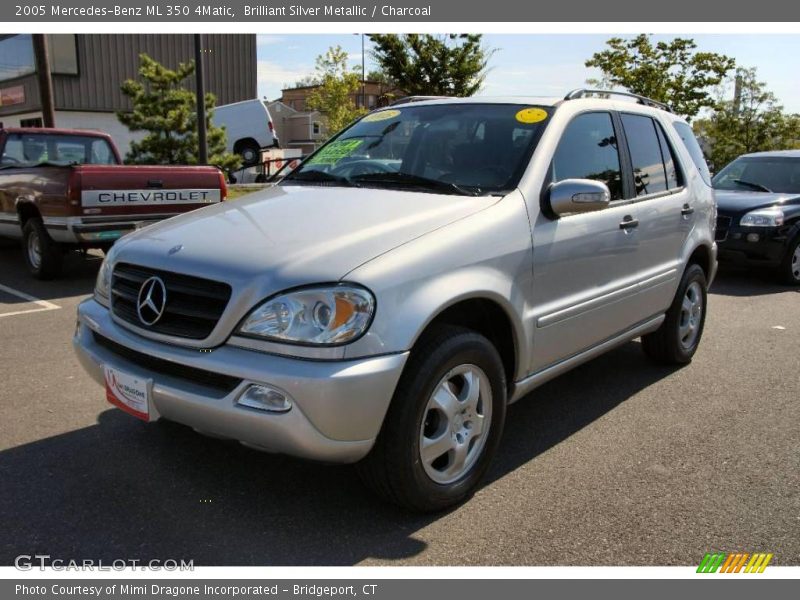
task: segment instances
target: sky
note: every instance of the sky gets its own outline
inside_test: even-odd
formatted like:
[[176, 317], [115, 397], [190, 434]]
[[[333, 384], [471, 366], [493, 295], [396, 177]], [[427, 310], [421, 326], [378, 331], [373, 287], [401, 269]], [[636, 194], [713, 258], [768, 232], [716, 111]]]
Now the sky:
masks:
[[[584, 67], [585, 60], [604, 47], [604, 41], [613, 35], [577, 34], [485, 34], [483, 44], [496, 50], [489, 63], [489, 70], [484, 87], [479, 95], [514, 95], [559, 96], [575, 88], [583, 87], [587, 78], [598, 77], [599, 71]], [[719, 52], [735, 58], [738, 66], [757, 67], [759, 77], [778, 98], [787, 111], [800, 113], [800, 35], [676, 34], [675, 36], [657, 35], [652, 39], [668, 41], [674, 37], [689, 37], [695, 40], [700, 51]], [[282, 88], [314, 72], [315, 58], [331, 46], [340, 45], [348, 52], [352, 63], [360, 68], [362, 57], [361, 36], [357, 34], [313, 35], [258, 35], [258, 97], [280, 98]], [[366, 39], [366, 68], [368, 73], [375, 66], [369, 56], [370, 45]]]

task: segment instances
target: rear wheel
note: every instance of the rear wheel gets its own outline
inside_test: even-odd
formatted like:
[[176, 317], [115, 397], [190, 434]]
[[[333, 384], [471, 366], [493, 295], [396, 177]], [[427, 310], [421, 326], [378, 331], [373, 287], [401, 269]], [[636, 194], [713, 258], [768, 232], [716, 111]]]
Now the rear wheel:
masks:
[[23, 250], [29, 271], [36, 277], [44, 280], [51, 279], [60, 273], [63, 259], [63, 250], [49, 235], [40, 218], [29, 218], [23, 229]]
[[372, 451], [359, 465], [359, 472], [366, 484], [387, 500], [415, 511], [439, 511], [466, 499], [475, 489], [488, 468], [499, 444], [506, 412], [506, 389], [504, 369], [497, 350], [485, 337], [462, 327], [437, 327], [416, 346], [399, 383], [380, 434]]
[[797, 235], [789, 245], [779, 270], [779, 276], [782, 281], [789, 285], [800, 285], [800, 235]]
[[240, 144], [238, 152], [241, 155], [244, 166], [252, 166], [259, 163], [260, 153], [260, 147], [254, 140], [248, 140], [250, 141], [245, 141]]
[[685, 364], [690, 362], [699, 345], [702, 336], [706, 314], [707, 298], [707, 281], [703, 270], [698, 264], [690, 264], [685, 271], [677, 292], [662, 324], [655, 332], [642, 336], [642, 347], [646, 355], [656, 362], [664, 364]]

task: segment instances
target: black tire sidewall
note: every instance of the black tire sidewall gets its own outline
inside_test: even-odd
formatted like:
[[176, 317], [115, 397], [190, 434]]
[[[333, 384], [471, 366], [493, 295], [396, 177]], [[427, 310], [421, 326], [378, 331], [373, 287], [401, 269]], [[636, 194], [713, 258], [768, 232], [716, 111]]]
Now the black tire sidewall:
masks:
[[[50, 238], [40, 218], [32, 218], [28, 220], [23, 228], [23, 235], [22, 239], [23, 247], [23, 252], [26, 264], [31, 274], [40, 279], [50, 279], [57, 275], [61, 268], [62, 256], [62, 251], [59, 245]], [[31, 235], [36, 235], [38, 239], [40, 254], [40, 263], [38, 267], [34, 266], [30, 259], [28, 243]]]
[[[702, 338], [706, 318], [708, 310], [707, 281], [703, 270], [698, 264], [691, 264], [686, 270], [667, 318], [669, 333], [673, 338], [675, 356], [682, 362], [690, 362], [696, 352]], [[702, 299], [702, 311], [699, 329], [694, 343], [691, 348], [687, 350], [680, 341], [679, 330], [681, 307], [687, 289], [691, 283], [696, 281], [700, 284]]]
[[[260, 148], [255, 144], [244, 144], [241, 149], [240, 155], [245, 166], [252, 166], [258, 164], [258, 157]], [[252, 158], [248, 159], [246, 155], [249, 153], [252, 153]]]
[[786, 253], [781, 266], [781, 280], [788, 285], [800, 286], [800, 279], [795, 278], [792, 269], [792, 259], [795, 251], [800, 244], [800, 233], [798, 233], [788, 245]]
[[[43, 270], [44, 252], [44, 241], [42, 238], [41, 233], [36, 221], [30, 219], [25, 225], [23, 229], [23, 251], [26, 264], [29, 270], [33, 275], [38, 277], [42, 275]], [[30, 240], [31, 236], [37, 236], [40, 254], [40, 261], [38, 267], [34, 265], [31, 259], [29, 250]]]
[[[413, 378], [413, 383], [409, 386], [407, 395], [396, 400], [406, 403], [408, 410], [401, 412], [397, 429], [407, 432], [402, 437], [412, 443], [401, 444], [404, 457], [400, 462], [402, 471], [401, 483], [424, 503], [434, 509], [449, 506], [465, 498], [472, 492], [484, 475], [490, 464], [501, 439], [506, 409], [506, 386], [503, 365], [497, 352], [486, 338], [471, 332], [465, 332], [448, 340], [419, 365], [412, 365], [413, 372], [403, 374]], [[481, 368], [488, 377], [492, 393], [492, 412], [489, 436], [477, 461], [468, 472], [455, 482], [448, 484], [440, 484], [430, 479], [422, 464], [419, 446], [419, 437], [429, 398], [442, 378], [452, 369], [463, 364], [473, 364]]]

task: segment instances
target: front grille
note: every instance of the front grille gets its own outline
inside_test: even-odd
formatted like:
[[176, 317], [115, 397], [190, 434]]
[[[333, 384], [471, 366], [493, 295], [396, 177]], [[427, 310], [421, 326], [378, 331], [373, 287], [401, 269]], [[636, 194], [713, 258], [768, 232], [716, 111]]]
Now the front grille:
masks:
[[[115, 316], [140, 328], [162, 334], [192, 339], [205, 339], [210, 335], [224, 311], [231, 296], [231, 289], [229, 285], [219, 282], [120, 262], [114, 269], [112, 276], [112, 310]], [[137, 310], [138, 296], [143, 283], [153, 276], [157, 276], [163, 281], [166, 292], [166, 301], [162, 316], [152, 325], [148, 325], [140, 319]]]
[[728, 216], [717, 216], [716, 226], [715, 241], [724, 241], [727, 237], [728, 233], [732, 220], [732, 218]]
[[226, 395], [231, 392], [243, 381], [237, 378], [175, 363], [144, 354], [121, 345], [93, 331], [93, 338], [97, 344], [118, 356], [140, 367], [161, 375], [165, 375], [217, 390]]

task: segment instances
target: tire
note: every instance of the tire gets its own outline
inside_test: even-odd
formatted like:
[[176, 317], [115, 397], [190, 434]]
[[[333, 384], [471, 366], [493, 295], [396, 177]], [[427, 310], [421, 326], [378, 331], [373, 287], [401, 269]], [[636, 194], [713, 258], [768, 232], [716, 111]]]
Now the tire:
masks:
[[642, 347], [646, 355], [655, 362], [662, 364], [678, 365], [690, 363], [701, 341], [707, 310], [707, 282], [704, 270], [698, 264], [690, 264], [685, 271], [672, 303], [661, 326], [655, 332], [642, 336]]
[[34, 277], [43, 280], [48, 280], [57, 276], [61, 271], [63, 259], [63, 250], [49, 235], [40, 218], [29, 218], [23, 228], [23, 253], [29, 270]]
[[788, 285], [800, 286], [800, 233], [790, 242], [783, 260], [779, 268], [778, 275], [781, 282]]
[[[439, 511], [463, 501], [473, 493], [488, 469], [500, 441], [506, 413], [506, 385], [504, 368], [497, 350], [486, 338], [466, 328], [442, 325], [427, 333], [415, 347], [401, 377], [375, 445], [368, 456], [357, 465], [362, 480], [380, 496], [393, 503], [416, 512]], [[423, 442], [437, 441], [423, 454]], [[477, 390], [477, 394], [469, 394], [470, 390]], [[459, 469], [459, 457], [464, 459]]]
[[257, 143], [251, 140], [240, 143], [238, 152], [242, 158], [243, 166], [251, 166], [259, 164], [260, 154], [261, 149]]

